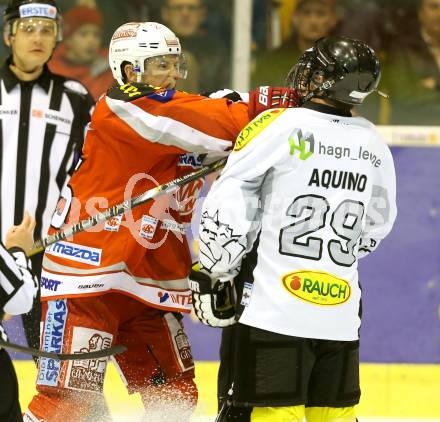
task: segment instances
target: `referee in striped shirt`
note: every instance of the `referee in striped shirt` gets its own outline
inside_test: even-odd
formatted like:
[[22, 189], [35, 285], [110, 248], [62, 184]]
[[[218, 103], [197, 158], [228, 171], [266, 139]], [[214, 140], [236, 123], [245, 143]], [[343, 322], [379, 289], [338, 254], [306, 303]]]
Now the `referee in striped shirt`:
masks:
[[[9, 58], [0, 69], [0, 218], [1, 241], [5, 239], [6, 229], [21, 222], [25, 209], [35, 216], [36, 223], [35, 238], [46, 235], [57, 201], [81, 150], [86, 126], [89, 121], [93, 101], [85, 88], [78, 82], [50, 73], [46, 64], [52, 54], [57, 42], [61, 40], [60, 14], [54, 0], [10, 0], [4, 14], [4, 40], [11, 53]], [[36, 306], [32, 312], [22, 318], [29, 346], [39, 349], [39, 337], [40, 309]], [[42, 254], [32, 257], [34, 272], [40, 277], [42, 258]]]
[[[38, 289], [38, 280], [32, 273], [30, 269], [30, 262], [26, 255], [30, 250], [33, 242], [32, 234], [35, 226], [35, 220], [26, 212], [21, 224], [13, 227], [7, 232], [5, 245], [9, 249], [9, 253], [0, 242], [0, 322], [5, 312], [15, 316], [30, 310]], [[10, 358], [6, 351], [0, 348], [0, 377], [1, 381], [0, 396], [0, 421], [5, 422], [18, 422], [22, 420], [18, 394], [18, 384], [16, 374]], [[0, 335], [3, 340], [8, 341], [5, 333], [0, 323]]]

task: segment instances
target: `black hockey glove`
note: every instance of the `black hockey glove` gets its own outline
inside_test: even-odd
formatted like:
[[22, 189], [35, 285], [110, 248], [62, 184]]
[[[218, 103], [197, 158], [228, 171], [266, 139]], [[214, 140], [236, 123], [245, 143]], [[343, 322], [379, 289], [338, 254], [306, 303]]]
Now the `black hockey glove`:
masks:
[[195, 313], [199, 320], [206, 325], [214, 327], [226, 327], [235, 324], [235, 317], [234, 294], [233, 287], [230, 281], [223, 282], [218, 280], [213, 280], [206, 274], [195, 269], [196, 266], [193, 266], [189, 278], [189, 283], [192, 294], [192, 302]]

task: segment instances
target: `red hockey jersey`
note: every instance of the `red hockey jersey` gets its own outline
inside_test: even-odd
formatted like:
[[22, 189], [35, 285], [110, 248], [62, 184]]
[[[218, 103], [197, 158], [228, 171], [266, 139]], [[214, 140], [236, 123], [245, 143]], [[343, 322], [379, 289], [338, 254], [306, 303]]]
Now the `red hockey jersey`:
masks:
[[[227, 154], [240, 131], [249, 121], [247, 104], [242, 102], [233, 103], [226, 99], [214, 99], [172, 90], [159, 90], [135, 84], [127, 84], [113, 88], [99, 100], [86, 135], [82, 158], [76, 170], [53, 218], [51, 231], [67, 226], [161, 184], [201, 167], [201, 154], [217, 157]], [[75, 235], [68, 241], [59, 242], [46, 249], [41, 283], [43, 300], [82, 295], [97, 295], [112, 291], [119, 291], [163, 309], [190, 310], [190, 298], [186, 278], [190, 268], [191, 260], [185, 234], [202, 181], [196, 181], [178, 190], [176, 194], [159, 198], [89, 230]]]

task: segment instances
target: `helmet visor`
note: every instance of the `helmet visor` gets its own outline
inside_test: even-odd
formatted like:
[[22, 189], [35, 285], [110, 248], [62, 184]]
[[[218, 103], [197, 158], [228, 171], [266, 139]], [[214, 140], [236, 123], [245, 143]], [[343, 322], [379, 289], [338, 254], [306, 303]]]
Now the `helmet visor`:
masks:
[[149, 78], [150, 77], [155, 78], [162, 77], [173, 76], [179, 79], [186, 79], [187, 75], [187, 65], [185, 59], [183, 55], [163, 55], [145, 59], [144, 64], [144, 77]]
[[26, 18], [18, 19], [13, 22], [12, 29], [12, 35], [14, 35], [18, 32], [24, 35], [29, 36], [38, 33], [43, 36], [57, 38], [58, 36], [58, 26], [56, 21], [51, 19], [39, 18], [31, 17], [33, 18]]

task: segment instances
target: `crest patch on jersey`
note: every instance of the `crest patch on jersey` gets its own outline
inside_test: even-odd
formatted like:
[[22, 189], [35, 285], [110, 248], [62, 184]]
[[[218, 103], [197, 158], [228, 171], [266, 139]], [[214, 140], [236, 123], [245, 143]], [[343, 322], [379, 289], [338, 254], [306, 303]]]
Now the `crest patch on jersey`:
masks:
[[313, 304], [324, 306], [331, 306], [343, 304], [350, 298], [351, 292], [350, 284], [346, 281], [324, 272], [308, 271], [296, 271], [285, 275], [282, 279], [283, 285], [289, 293], [300, 299]]
[[251, 283], [246, 283], [245, 281], [244, 285], [240, 304], [243, 306], [249, 306], [253, 288], [253, 284]]
[[149, 99], [152, 99], [160, 102], [163, 103], [169, 102], [173, 98], [175, 94], [175, 90], [171, 89], [170, 90], [160, 91], [155, 92], [149, 95], [148, 96]]
[[259, 134], [271, 123], [283, 113], [286, 109], [272, 109], [264, 112], [259, 115], [254, 119], [242, 130], [238, 136], [234, 147], [234, 151], [238, 151], [242, 149], [253, 139]]
[[158, 219], [149, 215], [143, 215], [142, 218], [141, 227], [139, 233], [140, 236], [144, 238], [149, 240], [153, 239], [154, 234], [156, 230], [158, 223]]
[[117, 215], [107, 220], [104, 226], [104, 231], [118, 232], [122, 221], [123, 215]]

